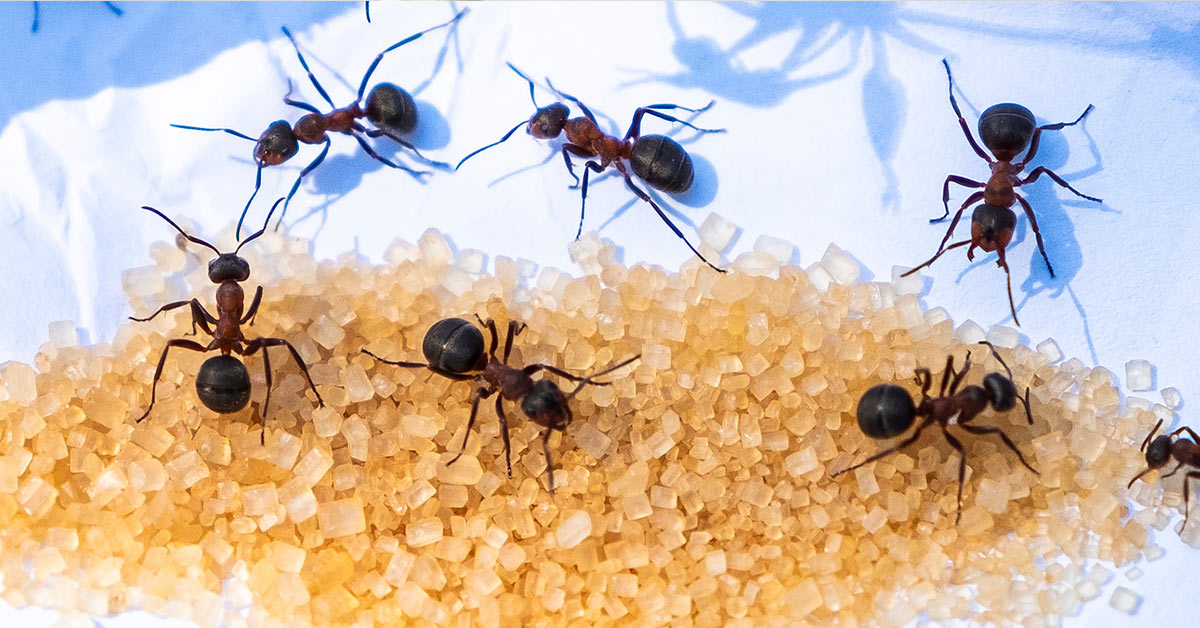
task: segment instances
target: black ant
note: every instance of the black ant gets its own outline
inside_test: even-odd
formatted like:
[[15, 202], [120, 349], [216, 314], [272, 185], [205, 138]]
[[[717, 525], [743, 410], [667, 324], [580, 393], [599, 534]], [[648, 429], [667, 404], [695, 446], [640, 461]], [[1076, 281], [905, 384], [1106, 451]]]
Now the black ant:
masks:
[[[403, 170], [418, 179], [432, 173], [413, 169], [395, 163], [379, 155], [365, 139], [385, 136], [398, 143], [431, 166], [449, 170], [448, 164], [431, 160], [422, 155], [413, 144], [402, 137], [416, 129], [418, 122], [418, 113], [412, 96], [405, 90], [391, 83], [380, 83], [366, 96], [365, 109], [361, 104], [370, 78], [385, 54], [418, 39], [425, 34], [457, 23], [469, 10], [464, 8], [450, 20], [410, 36], [384, 49], [372, 62], [363, 77], [355, 101], [346, 107], [338, 108], [312, 73], [293, 36], [285, 26], [282, 30], [294, 47], [298, 58], [313, 86], [333, 110], [324, 114], [313, 105], [291, 99], [291, 81], [284, 103], [308, 112], [294, 126], [283, 120], [277, 120], [257, 139], [228, 128], [214, 128], [172, 124], [176, 128], [205, 131], [220, 131], [255, 142], [254, 157], [257, 167], [255, 188], [239, 219], [235, 234], [239, 238], [245, 216], [261, 185], [262, 168], [284, 163], [298, 152], [298, 142], [325, 145], [318, 156], [302, 170], [288, 193], [281, 212], [280, 221], [304, 177], [323, 162], [332, 143], [326, 133], [337, 132], [353, 136], [369, 156], [392, 168]], [[357, 121], [365, 117], [377, 128], [369, 129]]]
[[[573, 417], [568, 404], [584, 385], [608, 386], [612, 382], [598, 382], [593, 379], [619, 369], [639, 359], [640, 354], [587, 377], [580, 377], [546, 364], [532, 364], [519, 369], [507, 365], [514, 337], [524, 330], [525, 324], [509, 321], [502, 359], [497, 358], [498, 334], [494, 320], [483, 321], [476, 318], [490, 332], [490, 346], [485, 356], [483, 335], [476, 326], [461, 318], [449, 318], [438, 321], [426, 332], [421, 349], [428, 363], [386, 360], [363, 348], [363, 353], [387, 364], [410, 368], [425, 368], [441, 376], [458, 381], [473, 381], [479, 384], [472, 396], [472, 405], [462, 445], [457, 455], [447, 462], [447, 466], [454, 463], [462, 456], [481, 401], [497, 393], [495, 408], [500, 421], [508, 477], [512, 477], [508, 418], [503, 409], [503, 400], [519, 401], [522, 410], [528, 419], [545, 428], [542, 440], [547, 466], [547, 482], [550, 493], [554, 492], [552, 464], [548, 443], [552, 431], [565, 432]], [[571, 393], [565, 394], [553, 381], [546, 379], [534, 381], [531, 375], [544, 370], [579, 384]]]
[[915, 370], [915, 381], [921, 388], [921, 401], [917, 405], [905, 388], [891, 384], [877, 384], [862, 395], [857, 407], [857, 421], [860, 428], [868, 437], [879, 440], [895, 437], [908, 430], [918, 416], [923, 418], [912, 435], [896, 445], [873, 455], [861, 462], [831, 475], [836, 477], [897, 452], [915, 443], [926, 427], [937, 423], [950, 445], [959, 451], [960, 459], [958, 477], [957, 512], [956, 523], [962, 518], [962, 486], [965, 476], [965, 451], [961, 443], [947, 429], [950, 420], [957, 416], [957, 425], [971, 434], [997, 434], [1007, 448], [1013, 451], [1024, 466], [1036, 475], [1040, 475], [1026, 460], [1011, 440], [999, 427], [969, 425], [972, 420], [990, 405], [996, 412], [1005, 412], [1013, 408], [1018, 399], [1024, 404], [1029, 425], [1033, 423], [1026, 389], [1024, 397], [1017, 395], [1011, 371], [990, 342], [983, 341], [1004, 368], [1008, 376], [995, 372], [985, 375], [981, 385], [968, 385], [959, 392], [958, 388], [971, 365], [969, 351], [960, 371], [954, 372], [952, 355], [948, 356], [937, 398], [928, 394], [932, 380], [931, 372], [923, 367]]
[[[40, 25], [40, 11], [39, 2], [35, 1], [33, 3], [33, 20], [31, 26], [31, 33], [37, 33]], [[123, 16], [123, 10], [113, 2], [106, 1], [101, 3], [108, 8], [111, 13], [117, 17]]]
[[601, 173], [612, 165], [621, 173], [628, 188], [654, 209], [659, 216], [696, 256], [718, 272], [726, 272], [707, 260], [690, 242], [647, 193], [634, 184], [625, 161], [629, 162], [633, 172], [651, 187], [672, 194], [680, 194], [689, 190], [693, 182], [694, 168], [690, 157], [679, 143], [663, 135], [640, 135], [640, 123], [646, 114], [670, 122], [676, 122], [702, 133], [724, 132], [724, 129], [705, 129], [656, 110], [680, 110], [698, 114], [708, 110], [716, 101], [711, 101], [702, 108], [694, 109], [672, 104], [656, 104], [640, 107], [634, 113], [631, 124], [623, 139], [601, 132], [593, 113], [576, 98], [558, 90], [547, 80], [549, 87], [554, 93], [578, 106], [585, 116], [568, 119], [568, 106], [557, 102], [545, 107], [539, 107], [534, 96], [535, 83], [509, 62], [509, 67], [529, 84], [530, 96], [537, 111], [531, 118], [516, 125], [499, 140], [470, 153], [457, 164], [456, 170], [474, 155], [506, 141], [522, 126], [527, 125], [527, 133], [539, 139], [554, 139], [565, 131], [567, 141], [560, 149], [568, 171], [575, 181], [574, 187], [580, 186], [580, 179], [574, 172], [570, 154], [594, 160], [586, 162], [581, 189], [581, 214], [576, 239], [581, 235], [590, 170]]
[[129, 317], [133, 321], [143, 322], [151, 320], [161, 313], [190, 305], [192, 318], [192, 335], [198, 327], [213, 338], [207, 346], [186, 338], [168, 340], [158, 362], [152, 384], [150, 406], [136, 421], [145, 420], [154, 405], [157, 382], [161, 375], [170, 348], [175, 347], [201, 352], [219, 350], [220, 354], [205, 361], [198, 370], [196, 382], [197, 395], [205, 406], [217, 413], [226, 414], [237, 412], [246, 406], [250, 399], [251, 384], [247, 368], [231, 352], [247, 357], [262, 349], [266, 384], [266, 396], [261, 407], [265, 442], [265, 418], [272, 386], [272, 376], [267, 347], [286, 346], [304, 374], [321, 407], [325, 406], [299, 353], [286, 339], [262, 337], [247, 341], [240, 326], [253, 323], [263, 295], [263, 287], [259, 286], [248, 310], [243, 315], [244, 293], [239, 283], [249, 279], [250, 267], [246, 260], [238, 256], [241, 247], [264, 234], [272, 213], [284, 199], [280, 198], [272, 207], [262, 228], [241, 241], [232, 253], [222, 253], [211, 244], [189, 234], [159, 210], [146, 206], [141, 207], [164, 219], [189, 241], [212, 249], [218, 256], [208, 263], [209, 280], [218, 285], [216, 297], [218, 317], [212, 316], [196, 298], [166, 304], [145, 318]]
[[[1189, 427], [1182, 427], [1169, 434], [1154, 437], [1164, 421], [1160, 419], [1142, 444], [1140, 450], [1144, 451], [1148, 468], [1135, 476], [1128, 484], [1129, 489], [1141, 477], [1166, 465], [1172, 457], [1179, 463], [1174, 469], [1159, 478], [1160, 480], [1172, 476], [1185, 466], [1195, 469], [1200, 469], [1200, 437]], [[1185, 526], [1189, 515], [1190, 490], [1188, 481], [1200, 477], [1200, 470], [1193, 470], [1187, 472], [1183, 483], [1185, 514]], [[1182, 440], [1177, 437], [1185, 431], [1192, 441]]]

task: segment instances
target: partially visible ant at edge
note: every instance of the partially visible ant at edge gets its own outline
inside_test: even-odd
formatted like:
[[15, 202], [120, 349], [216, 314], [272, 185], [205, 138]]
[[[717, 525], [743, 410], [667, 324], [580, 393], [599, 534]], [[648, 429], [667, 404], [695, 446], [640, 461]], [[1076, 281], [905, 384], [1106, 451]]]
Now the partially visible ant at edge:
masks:
[[[39, 2], [35, 1], [33, 3], [33, 20], [31, 26], [31, 33], [36, 33], [39, 31], [40, 23], [40, 11]], [[123, 16], [123, 10], [118, 7], [114, 2], [105, 1], [102, 4], [106, 6], [112, 14], [118, 17]]]
[[265, 422], [273, 380], [268, 351], [269, 347], [286, 346], [300, 368], [321, 407], [324, 403], [311, 378], [307, 366], [294, 346], [287, 339], [263, 337], [247, 340], [241, 329], [242, 325], [252, 325], [263, 296], [263, 287], [259, 285], [247, 312], [243, 313], [245, 295], [240, 284], [250, 277], [250, 264], [238, 255], [241, 248], [265, 233], [272, 214], [284, 199], [280, 198], [272, 207], [261, 229], [241, 241], [232, 253], [222, 253], [211, 243], [189, 234], [159, 210], [146, 206], [142, 208], [159, 216], [189, 241], [212, 249], [218, 256], [208, 263], [208, 278], [218, 286], [216, 297], [218, 317], [210, 314], [196, 298], [168, 303], [146, 317], [129, 317], [133, 321], [146, 322], [165, 312], [190, 305], [193, 336], [198, 328], [213, 338], [207, 346], [189, 339], [179, 338], [168, 340], [158, 362], [152, 382], [150, 402], [146, 410], [136, 421], [141, 422], [149, 415], [155, 403], [157, 383], [161, 377], [168, 354], [172, 347], [200, 352], [219, 351], [220, 355], [209, 358], [201, 366], [196, 377], [196, 391], [201, 402], [212, 411], [222, 414], [238, 412], [249, 403], [251, 391], [251, 381], [245, 365], [231, 353], [248, 356], [262, 350], [265, 375], [266, 395], [259, 412], [262, 429], [261, 441], [265, 443]]
[[[1155, 436], [1164, 421], [1160, 419], [1142, 443], [1140, 450], [1144, 452], [1147, 468], [1136, 475], [1126, 487], [1130, 489], [1137, 480], [1147, 474], [1164, 466], [1173, 458], [1177, 461], [1176, 467], [1158, 479], [1163, 480], [1173, 475], [1186, 466], [1192, 469], [1186, 472], [1183, 482], [1183, 489], [1185, 512], [1184, 526], [1186, 526], [1190, 513], [1189, 505], [1190, 499], [1190, 480], [1200, 478], [1200, 437], [1191, 428], [1183, 426], [1168, 434]], [[1185, 432], [1192, 441], [1183, 440], [1178, 437]]]
[[[376, 56], [364, 75], [354, 101], [346, 107], [338, 108], [313, 74], [294, 37], [285, 26], [282, 30], [294, 47], [299, 60], [313, 86], [333, 110], [324, 114], [312, 104], [291, 99], [293, 86], [289, 79], [289, 90], [284, 103], [308, 112], [293, 125], [284, 120], [276, 120], [256, 139], [232, 129], [172, 124], [177, 129], [224, 132], [237, 137], [255, 142], [254, 157], [257, 168], [254, 192], [248, 200], [238, 221], [235, 235], [239, 237], [248, 210], [260, 189], [263, 168], [282, 164], [298, 153], [298, 142], [325, 145], [317, 157], [300, 172], [285, 199], [276, 228], [281, 224], [291, 199], [298, 190], [303, 178], [323, 162], [329, 151], [331, 140], [327, 133], [333, 132], [351, 135], [369, 156], [390, 167], [405, 171], [418, 180], [432, 173], [406, 167], [381, 156], [371, 147], [366, 138], [388, 137], [410, 151], [421, 160], [439, 169], [449, 170], [449, 164], [428, 159], [410, 142], [402, 137], [418, 128], [418, 116], [415, 101], [407, 91], [391, 83], [379, 83], [365, 97], [365, 107], [361, 105], [371, 76], [387, 53], [416, 40], [429, 32], [457, 24], [469, 9], [464, 8], [448, 21], [412, 35], [388, 47]], [[368, 129], [359, 120], [366, 117], [376, 128]]]
[[[602, 132], [592, 112], [578, 99], [555, 88], [547, 77], [547, 86], [558, 96], [575, 104], [584, 116], [568, 119], [569, 107], [559, 102], [541, 108], [536, 102], [534, 81], [509, 62], [508, 67], [529, 84], [530, 97], [537, 112], [526, 121], [520, 122], [497, 141], [471, 152], [457, 164], [456, 171], [470, 158], [507, 140], [522, 126], [526, 126], [527, 133], [538, 139], [554, 139], [565, 132], [567, 142], [560, 149], [569, 174], [576, 181], [572, 188], [581, 187], [581, 213], [576, 238], [581, 236], [590, 172], [602, 172], [611, 166], [617, 169], [623, 177], [627, 187], [640, 199], [649, 204], [667, 225], [701, 261], [718, 272], [726, 272], [705, 258], [689, 241], [652, 198], [633, 183], [630, 170], [653, 188], [672, 194], [681, 194], [691, 188], [694, 170], [691, 158], [679, 143], [665, 135], [640, 135], [640, 124], [645, 115], [681, 124], [701, 133], [718, 133], [726, 130], [700, 128], [687, 121], [662, 113], [657, 110], [679, 110], [699, 114], [709, 109], [715, 101], [697, 109], [668, 103], [647, 105], [636, 109], [630, 127], [622, 139]], [[571, 155], [592, 159], [586, 163], [582, 181], [574, 172]]]

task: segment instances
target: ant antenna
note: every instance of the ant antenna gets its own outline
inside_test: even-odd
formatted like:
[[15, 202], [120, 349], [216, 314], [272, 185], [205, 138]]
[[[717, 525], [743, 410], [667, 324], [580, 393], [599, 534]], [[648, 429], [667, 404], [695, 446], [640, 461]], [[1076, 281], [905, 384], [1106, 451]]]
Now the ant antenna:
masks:
[[222, 253], [214, 246], [206, 241], [194, 236], [188, 234], [176, 223], [160, 211], [154, 208], [147, 206], [142, 206], [142, 209], [149, 211], [156, 214], [167, 222], [189, 241], [209, 248], [219, 255]]
[[[1013, 378], [1012, 371], [1002, 358], [993, 344], [990, 341], [984, 340], [977, 343], [985, 345], [991, 350], [992, 354], [1005, 370], [1011, 382]], [[1024, 397], [1016, 397], [1021, 400], [1026, 410], [1028, 423], [1032, 425], [1033, 423], [1029, 401], [1030, 389], [1027, 385]]]
[[642, 357], [638, 354], [625, 360], [620, 363], [596, 373], [580, 381], [572, 392], [566, 398], [567, 402], [571, 399], [587, 384], [600, 385], [608, 385], [612, 382], [594, 382], [594, 378], [603, 376], [619, 369], [639, 359]]
[[1145, 451], [1148, 445], [1163, 423], [1163, 419], [1160, 419], [1150, 433], [1146, 438], [1140, 447], [1140, 451]]
[[271, 217], [273, 213], [280, 203], [284, 201], [284, 197], [281, 197], [274, 203], [265, 220], [262, 228], [249, 236], [239, 244], [233, 253], [236, 255], [240, 248], [251, 241], [264, 234]]
[[536, 101], [534, 94], [535, 89], [535, 85], [534, 81], [518, 69], [510, 62], [506, 62], [507, 66], [512, 70], [529, 84], [530, 94], [531, 101], [532, 101], [535, 108], [541, 108]]
[[456, 171], [470, 158], [488, 149], [498, 145], [506, 141], [521, 127], [529, 123], [529, 120], [524, 120], [516, 124], [512, 129], [511, 129], [499, 140], [476, 150], [470, 153], [461, 160], [455, 167]]

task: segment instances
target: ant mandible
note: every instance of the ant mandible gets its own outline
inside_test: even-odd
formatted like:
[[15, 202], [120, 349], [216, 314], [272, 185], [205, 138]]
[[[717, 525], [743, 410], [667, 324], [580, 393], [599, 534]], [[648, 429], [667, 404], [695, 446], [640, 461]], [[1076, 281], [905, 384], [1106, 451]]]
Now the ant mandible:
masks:
[[[1186, 465], [1196, 470], [1189, 471], [1185, 474], [1184, 483], [1185, 526], [1189, 515], [1190, 494], [1189, 481], [1200, 477], [1200, 437], [1189, 427], [1182, 427], [1169, 434], [1154, 437], [1164, 421], [1160, 419], [1142, 444], [1140, 450], [1144, 451], [1148, 468], [1136, 475], [1129, 483], [1127, 488], [1131, 488], [1138, 479], [1154, 470], [1164, 467], [1173, 457], [1178, 463], [1175, 468], [1159, 478], [1164, 479], [1173, 475]], [[1186, 432], [1192, 441], [1178, 439], [1179, 435]]]
[[[335, 132], [352, 136], [370, 157], [390, 167], [407, 172], [419, 180], [431, 172], [417, 170], [397, 164], [377, 153], [365, 139], [386, 136], [410, 151], [420, 159], [435, 167], [449, 170], [448, 164], [431, 160], [422, 155], [413, 144], [402, 137], [415, 129], [418, 123], [418, 113], [412, 96], [405, 90], [391, 83], [380, 83], [366, 96], [365, 107], [361, 106], [370, 77], [386, 54], [435, 30], [456, 24], [469, 10], [464, 8], [450, 20], [410, 36], [390, 46], [377, 55], [364, 74], [355, 100], [348, 107], [338, 108], [313, 74], [290, 31], [284, 26], [282, 30], [294, 47], [299, 60], [313, 86], [333, 110], [324, 114], [312, 104], [291, 99], [292, 83], [284, 99], [284, 103], [308, 112], [293, 126], [284, 120], [273, 121], [257, 140], [233, 129], [203, 127], [175, 124], [171, 127], [191, 130], [223, 132], [255, 142], [254, 159], [257, 166], [255, 188], [238, 221], [235, 236], [239, 237], [246, 214], [261, 186], [262, 168], [283, 164], [298, 152], [298, 142], [325, 145], [317, 157], [299, 173], [286, 198], [280, 217], [281, 222], [290, 202], [304, 177], [321, 164], [327, 155], [331, 142], [326, 133]], [[362, 118], [368, 119], [376, 128], [368, 129], [357, 121]]]
[[188, 339], [168, 340], [157, 365], [152, 384], [150, 406], [136, 421], [141, 421], [148, 416], [155, 402], [156, 388], [170, 348], [175, 347], [201, 352], [220, 350], [220, 355], [209, 358], [200, 366], [196, 381], [197, 395], [205, 406], [218, 413], [225, 414], [237, 412], [246, 406], [250, 399], [251, 383], [246, 366], [230, 353], [248, 356], [262, 349], [265, 373], [266, 395], [260, 411], [265, 442], [265, 418], [272, 386], [272, 375], [267, 347], [286, 346], [301, 369], [320, 406], [324, 404], [299, 353], [286, 339], [262, 337], [247, 341], [241, 330], [242, 325], [253, 324], [264, 292], [260, 284], [248, 310], [243, 315], [244, 293], [239, 283], [249, 279], [250, 267], [246, 260], [238, 256], [241, 247], [264, 234], [272, 213], [284, 199], [280, 198], [272, 207], [261, 229], [241, 241], [232, 253], [222, 253], [210, 243], [188, 234], [177, 224], [157, 209], [146, 206], [141, 207], [164, 219], [186, 239], [213, 250], [218, 256], [208, 264], [208, 278], [218, 286], [216, 296], [218, 317], [212, 316], [196, 298], [166, 304], [145, 318], [129, 317], [133, 321], [146, 322], [163, 312], [190, 305], [192, 318], [192, 334], [198, 327], [213, 338], [207, 346]]
[[[462, 445], [458, 453], [445, 464], [451, 465], [462, 456], [481, 401], [497, 393], [495, 409], [500, 422], [508, 476], [512, 478], [510, 441], [508, 419], [503, 408], [503, 400], [517, 401], [528, 419], [545, 428], [542, 439], [549, 492], [554, 493], [552, 462], [548, 443], [552, 430], [564, 431], [573, 418], [568, 402], [586, 385], [607, 386], [612, 382], [598, 382], [593, 379], [619, 369], [639, 359], [640, 354], [587, 377], [580, 377], [546, 364], [533, 364], [520, 368], [509, 366], [508, 362], [514, 338], [526, 328], [524, 324], [509, 320], [502, 358], [497, 358], [498, 334], [494, 320], [483, 321], [476, 316], [482, 326], [486, 327], [490, 335], [490, 346], [485, 356], [483, 335], [476, 326], [461, 318], [448, 318], [437, 322], [428, 330], [423, 340], [422, 351], [428, 363], [385, 360], [364, 348], [361, 352], [387, 364], [409, 368], [425, 368], [441, 376], [458, 381], [475, 381], [478, 385], [472, 395], [472, 405]], [[544, 370], [579, 384], [567, 395], [552, 380], [542, 379], [535, 382], [530, 376]]]
[[[970, 188], [983, 188], [983, 191], [972, 193], [955, 214], [938, 250], [939, 254], [943, 251], [965, 209], [981, 199], [987, 205], [1006, 210], [1018, 201], [1029, 219], [1041, 254], [1052, 278], [1054, 272], [1046, 254], [1042, 238], [1032, 207], [1014, 188], [1035, 182], [1044, 173], [1056, 183], [1082, 198], [1099, 203], [1102, 199], [1082, 194], [1050, 169], [1039, 165], [1023, 180], [1019, 175], [1035, 156], [1038, 151], [1042, 130], [1057, 130], [1077, 124], [1094, 108], [1090, 103], [1078, 118], [1071, 122], [1060, 122], [1036, 127], [1033, 113], [1024, 106], [1013, 103], [1000, 103], [987, 108], [980, 116], [977, 132], [992, 156], [983, 150], [975, 140], [953, 94], [953, 78], [947, 61], [943, 59], [949, 85], [949, 99], [963, 132], [974, 151], [989, 164], [992, 174], [986, 184], [956, 175], [948, 175], [943, 186], [944, 215], [929, 222], [940, 222], [949, 215], [949, 187], [951, 183]], [[987, 210], [993, 221], [1000, 218], [997, 210]], [[1013, 159], [1027, 148], [1024, 159], [1014, 163]]]
[[557, 102], [545, 107], [539, 107], [534, 96], [535, 82], [509, 62], [508, 67], [529, 84], [530, 96], [536, 109], [535, 114], [527, 120], [517, 124], [499, 140], [470, 153], [457, 164], [456, 170], [472, 157], [509, 139], [517, 129], [527, 125], [527, 133], [539, 139], [554, 139], [565, 131], [567, 142], [560, 148], [568, 172], [576, 181], [572, 188], [580, 186], [580, 180], [574, 171], [570, 155], [591, 159], [586, 163], [581, 188], [581, 213], [576, 239], [581, 236], [590, 171], [601, 173], [612, 165], [621, 173], [627, 186], [637, 197], [651, 206], [659, 216], [699, 259], [718, 272], [727, 272], [708, 261], [690, 242], [647, 193], [635, 185], [625, 162], [629, 162], [633, 172], [651, 187], [672, 194], [680, 194], [689, 190], [693, 182], [694, 169], [690, 156], [675, 140], [662, 135], [640, 135], [640, 124], [645, 115], [681, 124], [701, 133], [718, 133], [726, 129], [705, 129], [657, 110], [680, 110], [698, 114], [710, 108], [715, 100], [698, 109], [672, 104], [655, 104], [639, 107], [635, 112], [626, 135], [620, 139], [602, 132], [592, 112], [576, 98], [558, 90], [546, 79], [550, 89], [560, 97], [577, 105], [585, 116], [568, 119], [568, 106]]
[[1040, 475], [1025, 459], [1009, 437], [998, 427], [969, 425], [972, 420], [990, 405], [996, 412], [1005, 412], [1012, 409], [1018, 399], [1024, 404], [1029, 425], [1033, 422], [1028, 400], [1029, 392], [1027, 387], [1024, 397], [1017, 395], [1011, 371], [990, 342], [983, 341], [1004, 368], [1008, 376], [995, 372], [985, 375], [981, 385], [968, 385], [959, 392], [958, 388], [971, 365], [969, 351], [961, 370], [954, 372], [954, 356], [948, 356], [937, 398], [928, 394], [932, 380], [931, 371], [923, 367], [915, 370], [915, 381], [921, 388], [921, 402], [915, 405], [911, 395], [903, 387], [891, 384], [876, 385], [863, 394], [856, 409], [858, 426], [868, 437], [879, 440], [895, 437], [908, 430], [918, 416], [923, 418], [912, 435], [896, 445], [873, 455], [859, 463], [832, 474], [834, 478], [895, 453], [915, 443], [924, 429], [934, 423], [940, 427], [947, 442], [959, 452], [959, 462], [956, 524], [960, 521], [962, 512], [962, 486], [965, 476], [965, 451], [960, 441], [948, 431], [949, 420], [957, 416], [957, 426], [972, 434], [997, 434], [1007, 448], [1013, 451], [1024, 466], [1036, 475]]

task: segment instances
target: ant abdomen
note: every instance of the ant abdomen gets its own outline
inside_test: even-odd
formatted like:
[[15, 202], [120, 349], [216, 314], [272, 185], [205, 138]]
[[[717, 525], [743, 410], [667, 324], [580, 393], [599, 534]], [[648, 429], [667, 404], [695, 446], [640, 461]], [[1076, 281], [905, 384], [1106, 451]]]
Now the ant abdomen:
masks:
[[565, 409], [567, 402], [566, 398], [561, 389], [552, 381], [543, 379], [534, 383], [532, 388], [521, 401], [521, 409], [531, 421], [548, 428], [563, 430], [566, 425], [566, 414]]
[[244, 408], [249, 402], [251, 390], [251, 382], [247, 369], [241, 361], [231, 355], [217, 355], [206, 360], [201, 366], [197, 374], [196, 383], [197, 395], [204, 405], [215, 412], [225, 414], [237, 412]]
[[630, 162], [635, 173], [653, 187], [671, 194], [679, 194], [689, 190], [693, 181], [694, 169], [690, 157], [683, 147], [672, 139], [662, 135], [646, 135], [638, 138], [634, 144], [630, 158]]
[[1032, 137], [1036, 124], [1032, 111], [1023, 106], [1013, 103], [1001, 103], [987, 108], [981, 115], [978, 126], [978, 132], [984, 144], [994, 154], [999, 152], [1016, 154], [1027, 147]]
[[988, 395], [992, 407], [999, 412], [1005, 412], [1015, 407], [1017, 396], [1017, 389], [1010, 379], [999, 373], [989, 373], [984, 378], [982, 384]]
[[476, 326], [461, 318], [448, 318], [439, 321], [430, 327], [423, 340], [422, 351], [427, 361], [436, 368], [451, 373], [464, 373], [481, 368], [484, 356], [484, 339], [482, 333]]
[[861, 398], [857, 407], [857, 421], [861, 431], [872, 439], [882, 439], [891, 438], [904, 432], [913, 424], [916, 414], [916, 408], [911, 395], [903, 387], [892, 384], [880, 384], [869, 389]]
[[378, 127], [396, 134], [406, 134], [411, 132], [418, 126], [418, 115], [415, 103], [411, 95], [404, 90], [391, 83], [381, 83], [372, 89], [366, 100], [366, 111], [368, 119]]
[[282, 164], [296, 154], [298, 150], [298, 143], [290, 124], [283, 120], [277, 120], [271, 124], [256, 142], [255, 151], [255, 158], [258, 163], [266, 166], [270, 166]]

